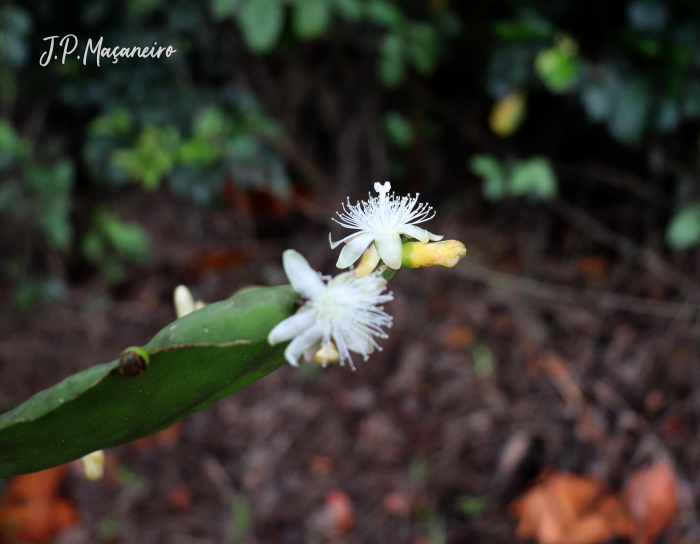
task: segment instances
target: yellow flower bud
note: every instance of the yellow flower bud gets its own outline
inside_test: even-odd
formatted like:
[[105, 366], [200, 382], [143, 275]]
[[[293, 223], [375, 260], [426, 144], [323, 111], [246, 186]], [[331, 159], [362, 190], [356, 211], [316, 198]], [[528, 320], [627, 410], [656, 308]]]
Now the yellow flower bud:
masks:
[[103, 450], [98, 450], [81, 458], [84, 472], [86, 477], [91, 480], [98, 480], [103, 477], [105, 458]]
[[454, 267], [466, 254], [466, 249], [463, 243], [456, 240], [448, 240], [444, 241], [430, 243], [418, 242], [410, 242], [403, 244], [402, 251], [402, 266], [409, 268], [417, 268], [438, 265], [448, 267]]
[[380, 258], [379, 254], [377, 251], [374, 243], [372, 243], [364, 252], [361, 257], [355, 272], [356, 277], [362, 277], [367, 275], [372, 272], [379, 262]]

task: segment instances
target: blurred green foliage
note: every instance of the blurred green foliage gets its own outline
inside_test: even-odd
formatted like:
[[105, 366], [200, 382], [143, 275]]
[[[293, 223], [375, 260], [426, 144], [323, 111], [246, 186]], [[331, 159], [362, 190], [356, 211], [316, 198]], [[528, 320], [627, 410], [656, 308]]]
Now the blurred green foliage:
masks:
[[512, 19], [498, 21], [492, 28], [498, 40], [491, 57], [488, 87], [493, 96], [500, 97], [515, 88], [526, 88], [535, 93], [541, 85], [550, 92], [557, 94], [567, 92], [578, 95], [581, 105], [591, 121], [605, 123], [613, 138], [625, 144], [637, 143], [646, 133], [666, 133], [676, 129], [681, 121], [700, 117], [699, 99], [700, 77], [697, 73], [697, 49], [700, 45], [700, 36], [697, 31], [698, 9], [693, 9], [694, 20], [684, 20], [681, 14], [686, 6], [681, 7], [675, 20], [670, 17], [672, 3], [653, 0], [635, 0], [627, 3], [627, 19], [625, 27], [620, 30], [619, 40], [604, 56], [592, 57], [581, 53], [576, 38], [535, 10], [523, 6]]
[[461, 26], [458, 18], [449, 10], [442, 10], [428, 22], [411, 20], [397, 2], [386, 0], [212, 0], [210, 5], [213, 16], [218, 20], [235, 19], [250, 50], [256, 53], [270, 52], [282, 38], [287, 10], [291, 11], [291, 26], [294, 36], [302, 40], [317, 38], [328, 32], [335, 18], [347, 23], [366, 23], [381, 33], [378, 71], [382, 83], [389, 88], [398, 87], [404, 80], [408, 66], [421, 75], [430, 75], [434, 70], [444, 47], [444, 39], [458, 35]]
[[118, 282], [124, 278], [123, 262], [130, 262], [144, 265], [148, 260], [148, 241], [142, 228], [136, 223], [122, 221], [116, 216], [104, 210], [95, 210], [91, 225], [82, 242], [82, 253], [87, 260], [100, 268], [107, 279]]
[[[119, 220], [98, 200], [135, 186], [151, 192], [163, 188], [204, 205], [216, 204], [226, 183], [284, 194], [289, 188], [289, 172], [277, 145], [286, 136], [279, 124], [269, 117], [249, 86], [242, 86], [230, 70], [248, 58], [268, 54], [291, 55], [297, 42], [334, 39], [339, 28], [351, 43], [355, 36], [365, 36], [371, 49], [368, 58], [376, 65], [377, 83], [393, 89], [403, 84], [412, 71], [425, 78], [434, 72], [449, 40], [459, 33], [460, 21], [450, 9], [420, 10], [417, 19], [399, 3], [386, 0], [213, 0], [201, 3], [190, 0], [80, 0], [69, 5], [45, 0], [30, 0], [0, 5], [0, 223], [7, 226], [21, 221], [32, 233], [22, 248], [6, 241], [2, 274], [14, 282], [33, 274], [40, 276], [48, 271], [46, 245], [70, 260], [85, 260], [112, 282], [124, 279], [124, 263], [146, 263], [148, 255], [146, 235], [137, 225]], [[92, 59], [76, 59], [89, 37], [96, 41], [101, 35], [105, 46], [171, 44], [178, 52], [168, 58], [116, 62], [103, 58], [99, 68]], [[399, 111], [387, 114], [387, 130], [394, 145], [405, 149], [412, 140], [411, 127]], [[69, 33], [78, 36], [79, 48], [62, 63], [59, 39]], [[59, 59], [41, 67], [38, 60], [47, 48], [46, 36], [58, 36], [54, 47]], [[88, 198], [90, 206], [77, 212], [72, 201], [84, 194], [101, 194], [100, 199]]]
[[227, 534], [228, 540], [232, 542], [239, 542], [250, 530], [252, 526], [252, 517], [250, 508], [245, 498], [236, 495], [231, 501], [231, 519], [228, 527]]
[[456, 498], [456, 506], [458, 510], [468, 518], [478, 518], [488, 511], [492, 506], [492, 500], [487, 496], [474, 496], [464, 495]]
[[483, 178], [483, 195], [487, 200], [496, 201], [508, 196], [514, 197], [527, 196], [532, 198], [545, 200], [553, 198], [557, 192], [557, 181], [556, 176], [548, 160], [543, 157], [535, 157], [525, 160], [515, 160], [502, 163], [490, 155], [477, 155], [471, 158], [469, 165], [472, 172]]
[[689, 204], [680, 208], [673, 217], [668, 227], [666, 234], [667, 241], [674, 247], [678, 249], [686, 249], [700, 243], [700, 204]]
[[[589, 33], [572, 19], [573, 13], [582, 14], [582, 4], [546, 6], [533, 2], [512, 3], [512, 17], [498, 19], [492, 26], [495, 42], [490, 54], [486, 87], [496, 102], [491, 122], [493, 130], [501, 136], [512, 136], [520, 126], [510, 109], [504, 108], [505, 97], [515, 92], [533, 99], [544, 92], [576, 99], [589, 122], [605, 125], [611, 139], [636, 151], [647, 145], [655, 175], [677, 176], [671, 165], [678, 144], [671, 140], [700, 119], [700, 4], [659, 0], [630, 0], [610, 9], [624, 8], [622, 23], [612, 27], [609, 20], [599, 20], [599, 28]], [[687, 178], [677, 180], [678, 209], [671, 217], [665, 239], [674, 249], [686, 249], [700, 243], [700, 229], [696, 205], [688, 203], [688, 199], [698, 199], [699, 184], [688, 187]], [[472, 163], [472, 170], [485, 178], [484, 193], [487, 198], [495, 200], [506, 194], [514, 194], [500, 170], [492, 163], [480, 159]], [[552, 186], [550, 176], [543, 172], [543, 188]], [[591, 10], [600, 10], [600, 5], [590, 5]], [[573, 33], [571, 27], [578, 29], [580, 37]], [[580, 46], [582, 39], [587, 41], [585, 48]], [[525, 186], [532, 183], [523, 179]]]
[[[304, 64], [309, 81], [349, 81], [361, 74], [373, 74], [374, 96], [380, 96], [379, 126], [383, 127], [392, 173], [401, 178], [409, 171], [412, 151], [446, 133], [435, 117], [461, 111], [480, 112], [481, 104], [492, 105], [491, 115], [476, 119], [505, 141], [505, 149], [474, 157], [469, 166], [483, 181], [483, 197], [494, 202], [507, 197], [549, 199], [562, 190], [550, 166], [548, 141], [558, 137], [529, 137], [541, 125], [551, 132], [589, 134], [595, 125], [614, 145], [647, 158], [654, 175], [666, 179], [675, 198], [675, 211], [668, 217], [666, 243], [674, 249], [687, 249], [700, 243], [697, 175], [679, 175], [678, 160], [693, 172], [700, 119], [700, 5], [687, 1], [627, 0], [615, 4], [529, 0], [465, 3], [442, 0], [207, 0], [80, 0], [67, 4], [46, 0], [7, 1], [0, 6], [0, 224], [6, 233], [23, 232], [21, 238], [0, 237], [1, 275], [12, 282], [67, 275], [49, 261], [66, 260], [69, 272], [86, 264], [113, 281], [121, 281], [128, 263], [145, 263], [148, 251], [144, 233], [111, 213], [105, 203], [116, 191], [164, 190], [202, 205], [217, 205], [227, 184], [285, 194], [293, 180], [306, 178], [286, 162], [284, 115], [270, 116], [260, 80], [286, 94], [281, 67]], [[37, 62], [47, 45], [46, 36], [78, 35], [80, 54], [87, 39], [103, 37], [106, 45], [170, 44], [178, 51], [168, 59], [104, 59], [100, 67], [70, 55], [43, 67]], [[307, 132], [316, 122], [294, 111]], [[345, 60], [332, 70], [318, 58]], [[119, 232], [139, 250], [125, 248]], [[442, 141], [458, 150], [462, 142]]]

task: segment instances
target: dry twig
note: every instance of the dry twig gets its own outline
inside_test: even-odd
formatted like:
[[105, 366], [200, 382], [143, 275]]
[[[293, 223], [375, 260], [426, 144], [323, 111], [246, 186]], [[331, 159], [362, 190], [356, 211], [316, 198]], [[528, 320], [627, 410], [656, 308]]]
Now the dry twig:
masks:
[[551, 209], [583, 231], [592, 238], [601, 243], [614, 249], [624, 256], [638, 260], [649, 271], [670, 284], [679, 288], [687, 294], [695, 291], [695, 284], [692, 279], [677, 269], [652, 249], [640, 247], [628, 238], [614, 231], [582, 210], [560, 199], [558, 199], [549, 204]]
[[449, 270], [456, 275], [485, 284], [495, 291], [524, 296], [560, 303], [590, 306], [613, 311], [622, 311], [664, 318], [692, 319], [696, 316], [697, 310], [696, 305], [682, 302], [662, 301], [594, 290], [577, 290], [572, 288], [551, 284], [528, 278], [498, 272], [475, 263], [465, 260], [455, 267]]

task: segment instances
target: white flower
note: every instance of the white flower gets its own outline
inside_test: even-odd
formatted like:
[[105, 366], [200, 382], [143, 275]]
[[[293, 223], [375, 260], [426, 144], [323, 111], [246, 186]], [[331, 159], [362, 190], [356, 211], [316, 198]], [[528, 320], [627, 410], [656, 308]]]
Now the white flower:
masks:
[[400, 235], [404, 235], [424, 242], [441, 240], [443, 237], [429, 232], [415, 225], [435, 217], [431, 207], [424, 203], [417, 205], [418, 194], [414, 197], [409, 196], [397, 197], [393, 194], [388, 194], [392, 185], [388, 182], [383, 184], [375, 183], [374, 187], [379, 196], [370, 197], [368, 201], [361, 201], [353, 207], [348, 200], [347, 205], [343, 204], [343, 213], [336, 212], [340, 220], [332, 219], [342, 226], [359, 231], [334, 243], [329, 235], [332, 250], [344, 241], [347, 245], [341, 251], [336, 267], [345, 268], [353, 264], [373, 241], [384, 263], [395, 270], [401, 267], [402, 245]]
[[375, 274], [358, 278], [351, 272], [342, 273], [334, 278], [324, 277], [312, 269], [304, 257], [294, 250], [286, 250], [283, 255], [284, 270], [294, 289], [308, 300], [295, 314], [275, 326], [269, 334], [268, 340], [271, 345], [292, 340], [285, 350], [285, 358], [291, 365], [297, 366], [301, 354], [309, 361], [321, 347], [330, 352], [334, 342], [342, 365], [346, 359], [354, 370], [349, 351], [361, 354], [366, 360], [375, 348], [380, 349], [373, 337], [387, 338], [382, 327], [391, 327], [392, 319], [379, 305], [394, 298], [391, 293], [383, 294], [387, 281]]

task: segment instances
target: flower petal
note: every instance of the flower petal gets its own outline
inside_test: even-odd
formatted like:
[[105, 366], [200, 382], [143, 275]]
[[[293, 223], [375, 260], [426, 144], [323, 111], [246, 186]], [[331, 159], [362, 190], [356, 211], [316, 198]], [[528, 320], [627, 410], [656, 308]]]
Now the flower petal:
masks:
[[336, 266], [339, 268], [347, 268], [360, 258], [362, 254], [372, 242], [375, 235], [371, 233], [361, 233], [346, 244], [339, 256]]
[[429, 241], [429, 232], [422, 228], [408, 224], [410, 225], [405, 225], [400, 228], [399, 233], [410, 237], [426, 243]]
[[442, 235], [437, 235], [426, 231], [431, 241], [439, 241], [443, 239], [445, 237]]
[[287, 347], [284, 352], [286, 360], [293, 366], [298, 366], [298, 361], [304, 351], [305, 351], [313, 345], [321, 340], [323, 334], [320, 328], [316, 326], [312, 326], [294, 338]]
[[360, 232], [356, 232], [345, 237], [338, 241], [334, 242], [332, 240], [332, 236], [330, 232], [329, 235], [329, 240], [331, 248], [331, 249], [335, 249], [336, 247], [342, 243], [351, 241], [353, 239], [359, 236], [364, 233], [361, 230]]
[[365, 357], [373, 353], [375, 349], [375, 347], [369, 337], [364, 338], [357, 336], [347, 343], [348, 349]]
[[283, 320], [271, 330], [268, 336], [268, 342], [273, 345], [292, 339], [313, 325], [314, 321], [314, 317], [312, 312], [306, 311], [303, 308], [292, 316]]
[[283, 266], [286, 274], [294, 290], [308, 299], [312, 299], [326, 288], [322, 280], [319, 274], [311, 268], [306, 259], [299, 253], [293, 250], [286, 250], [283, 254]]
[[401, 267], [402, 253], [402, 247], [400, 235], [397, 233], [380, 236], [375, 239], [375, 245], [380, 256], [386, 265], [394, 269], [398, 269]]

